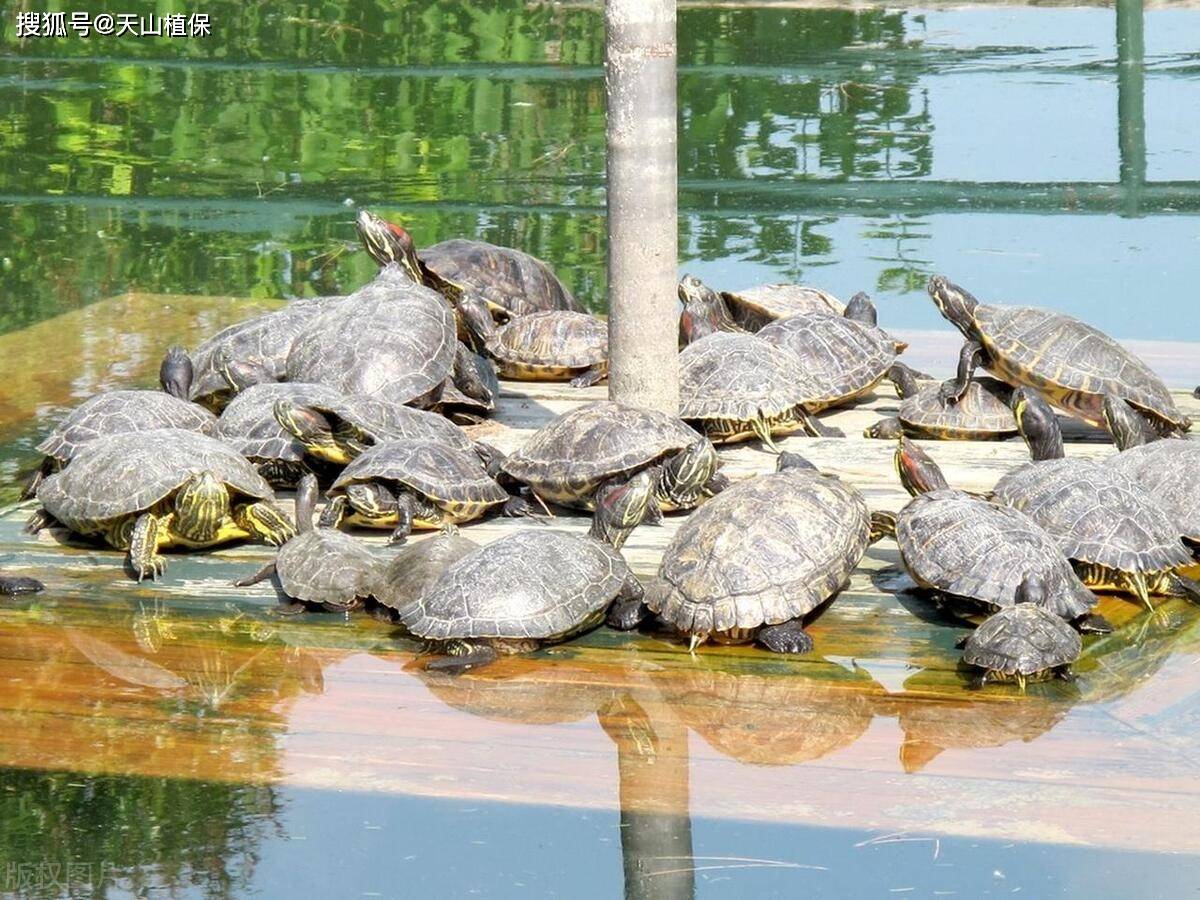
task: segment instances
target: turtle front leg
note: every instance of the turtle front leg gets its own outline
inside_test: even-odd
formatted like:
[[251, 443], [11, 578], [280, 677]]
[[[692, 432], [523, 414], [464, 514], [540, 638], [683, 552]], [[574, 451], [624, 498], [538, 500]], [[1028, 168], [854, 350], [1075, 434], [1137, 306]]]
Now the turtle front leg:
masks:
[[510, 496], [501, 509], [501, 516], [508, 518], [529, 518], [540, 524], [544, 519], [538, 512], [536, 507], [528, 500], [520, 496]]
[[297, 532], [296, 526], [286, 514], [272, 503], [265, 501], [259, 501], [242, 506], [234, 511], [234, 520], [245, 531], [251, 540], [273, 546], [281, 546], [296, 536]]
[[414, 499], [409, 493], [401, 493], [397, 498], [396, 514], [397, 522], [388, 539], [389, 544], [403, 544], [412, 531], [416, 504]]
[[27, 500], [32, 499], [36, 496], [37, 490], [41, 483], [50, 475], [54, 473], [56, 466], [54, 462], [47, 456], [38, 469], [32, 475], [22, 490], [20, 497], [21, 500]]
[[614, 480], [607, 482], [597, 490], [595, 498], [595, 511], [589, 536], [610, 544], [618, 551], [636, 526], [644, 520], [649, 504], [657, 502], [654, 496], [655, 474], [648, 470], [643, 470], [625, 481]]
[[608, 370], [607, 363], [605, 362], [590, 367], [570, 381], [571, 386], [577, 388], [583, 388], [593, 386], [603, 380], [607, 375]]
[[23, 531], [30, 534], [36, 534], [45, 529], [55, 525], [56, 521], [52, 515], [44, 509], [39, 509], [28, 518], [23, 527]]
[[233, 580], [232, 585], [238, 587], [247, 587], [261, 582], [273, 576], [276, 572], [276, 565], [273, 560], [254, 574], [234, 581]]
[[166, 559], [158, 553], [159, 546], [167, 542], [167, 521], [148, 511], [139, 516], [135, 523], [130, 536], [128, 556], [130, 565], [139, 583], [146, 577], [156, 580], [166, 571], [167, 565]]
[[445, 648], [448, 655], [433, 660], [426, 665], [426, 670], [453, 675], [457, 675], [495, 662], [499, 656], [498, 651], [488, 644], [477, 644], [461, 640]]
[[973, 376], [975, 368], [982, 363], [984, 353], [982, 345], [978, 341], [970, 340], [965, 343], [961, 349], [956, 377], [952, 382], [944, 383], [939, 390], [939, 395], [944, 402], [951, 403], [957, 403], [967, 391]]
[[810, 635], [806, 632], [800, 619], [794, 619], [775, 625], [767, 625], [760, 628], [756, 636], [757, 642], [770, 651], [777, 653], [799, 654], [809, 652], [814, 648], [814, 643]]
[[650, 615], [650, 611], [643, 601], [644, 588], [635, 576], [631, 575], [619, 594], [613, 601], [606, 614], [606, 624], [613, 629], [625, 631], [634, 629]]
[[813, 437], [844, 438], [846, 434], [839, 428], [822, 424], [817, 418], [802, 407], [797, 407], [796, 417], [804, 432]]

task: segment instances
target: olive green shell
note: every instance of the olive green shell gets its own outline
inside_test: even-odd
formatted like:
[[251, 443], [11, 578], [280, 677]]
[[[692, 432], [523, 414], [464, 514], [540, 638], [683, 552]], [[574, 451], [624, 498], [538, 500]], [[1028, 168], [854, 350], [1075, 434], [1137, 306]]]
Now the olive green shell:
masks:
[[796, 284], [773, 283], [740, 290], [720, 293], [736, 323], [752, 331], [756, 331], [772, 321], [796, 315], [815, 312], [841, 315], [846, 307], [837, 298], [820, 289]]
[[758, 337], [798, 356], [817, 394], [807, 402], [809, 410], [814, 411], [844, 403], [867, 392], [886, 375], [896, 358], [895, 342], [877, 328], [839, 316], [820, 312], [796, 315], [770, 323], [758, 332]]
[[614, 476], [628, 476], [692, 445], [703, 438], [680, 420], [659, 412], [607, 401], [598, 401], [564, 412], [532, 435], [520, 450], [508, 456], [502, 468], [512, 477], [531, 486], [538, 494], [556, 502], [587, 506], [598, 486]]
[[283, 589], [288, 596], [307, 603], [322, 605], [330, 609], [349, 609], [371, 594], [376, 581], [379, 562], [371, 551], [351, 536], [332, 528], [320, 527], [302, 532], [283, 545], [276, 558], [276, 572]]
[[512, 369], [527, 369], [531, 378], [541, 371], [554, 374], [583, 369], [605, 361], [608, 356], [608, 338], [607, 323], [586, 313], [561, 310], [553, 310], [520, 316], [497, 329], [487, 342], [487, 350], [497, 361], [503, 374]]
[[309, 404], [313, 409], [334, 420], [340, 419], [358, 429], [376, 443], [391, 440], [418, 440], [431, 441], [466, 452], [472, 451], [473, 443], [467, 433], [443, 417], [434, 413], [371, 397], [339, 395], [339, 399]]
[[971, 634], [966, 643], [963, 656], [965, 662], [983, 669], [1007, 675], [1031, 676], [1076, 661], [1082, 650], [1081, 636], [1059, 617], [1032, 603], [1020, 603], [1001, 610], [987, 619]]
[[287, 381], [324, 383], [347, 394], [360, 394], [397, 403], [427, 406], [437, 402], [441, 386], [453, 368], [457, 344], [455, 318], [443, 298], [434, 291], [413, 282], [395, 264], [385, 266], [371, 283], [309, 322], [293, 342], [286, 362]]
[[516, 531], [458, 560], [414, 602], [397, 610], [401, 621], [417, 637], [434, 640], [482, 638], [552, 640], [564, 637], [597, 620], [633, 577], [620, 553], [598, 541], [560, 531], [539, 528]]
[[1161, 440], [1121, 452], [1112, 462], [1114, 469], [1132, 478], [1157, 501], [1173, 520], [1178, 522], [1183, 536], [1192, 542], [1200, 543], [1200, 442], [1189, 440]]
[[507, 501], [509, 496], [489, 475], [477, 455], [428, 441], [399, 440], [380, 443], [368, 449], [350, 463], [333, 483], [329, 494], [341, 493], [350, 484], [384, 481], [396, 482], [440, 503], [464, 503], [499, 504]]
[[962, 398], [955, 403], [948, 403], [940, 394], [940, 385], [932, 385], [903, 400], [897, 415], [907, 430], [941, 439], [956, 440], [996, 439], [1017, 434], [1018, 429], [1009, 401], [1012, 389], [1004, 382], [984, 376], [973, 378]]
[[871, 525], [867, 505], [857, 490], [836, 477], [802, 469], [788, 469], [735, 484], [707, 502], [684, 521], [664, 552], [656, 580], [647, 587], [644, 603], [662, 619], [684, 634], [699, 635], [777, 624], [807, 614], [838, 592], [845, 584], [867, 548]]
[[1120, 572], [1160, 572], [1188, 564], [1192, 557], [1181, 542], [1178, 524], [1139, 486], [1109, 463], [1070, 458], [1032, 462], [1004, 475], [994, 488], [997, 501], [1023, 511], [1057, 540], [1065, 555], [1073, 560], [1101, 565]]
[[68, 467], [43, 481], [37, 491], [37, 498], [54, 518], [73, 530], [80, 530], [80, 526], [146, 510], [170, 495], [193, 475], [206, 471], [237, 493], [256, 499], [274, 499], [272, 488], [245, 458], [232, 448], [210, 437], [177, 429], [161, 429], [99, 438], [82, 446]]
[[181, 400], [164, 392], [151, 390], [113, 390], [96, 394], [69, 412], [49, 436], [36, 447], [37, 451], [62, 463], [70, 460], [82, 445], [105, 435], [171, 428], [210, 434], [217, 422], [216, 417], [206, 409], [196, 404]]
[[1191, 421], [1178, 410], [1166, 386], [1141, 359], [1093, 326], [1061, 313], [1031, 307], [978, 305], [974, 312], [975, 327], [994, 364], [994, 372], [1010, 382], [1031, 387], [1045, 395], [1048, 400], [1097, 426], [1103, 426], [1102, 398], [1110, 393], [1178, 427], [1188, 427]]
[[379, 569], [373, 591], [374, 598], [383, 605], [395, 610], [412, 603], [454, 563], [465, 556], [479, 549], [479, 544], [458, 534], [437, 533], [425, 539], [413, 541], [401, 547], [397, 553]]
[[749, 421], [761, 415], [769, 418], [815, 400], [822, 392], [795, 355], [753, 335], [716, 332], [691, 343], [680, 352], [680, 415], [685, 420], [714, 419]]
[[952, 490], [940, 490], [917, 496], [897, 516], [896, 538], [906, 567], [919, 585], [998, 608], [1015, 605], [1017, 588], [1030, 574], [1044, 577], [1046, 588], [1046, 609], [1070, 621], [1089, 612], [1097, 600], [1078, 578], [1054, 538], [1023, 513]]
[[267, 460], [300, 461], [306, 453], [303, 445], [292, 435], [281, 427], [273, 415], [273, 407], [278, 400], [286, 399], [303, 406], [337, 405], [343, 396], [338, 391], [325, 385], [301, 383], [265, 383], [251, 386], [234, 397], [226, 407], [217, 421], [214, 436], [249, 458]]
[[434, 281], [445, 281], [453, 290], [481, 297], [491, 306], [505, 310], [516, 317], [546, 310], [582, 310], [581, 305], [544, 262], [521, 251], [474, 240], [454, 239], [439, 243], [418, 251], [419, 260], [434, 277]]

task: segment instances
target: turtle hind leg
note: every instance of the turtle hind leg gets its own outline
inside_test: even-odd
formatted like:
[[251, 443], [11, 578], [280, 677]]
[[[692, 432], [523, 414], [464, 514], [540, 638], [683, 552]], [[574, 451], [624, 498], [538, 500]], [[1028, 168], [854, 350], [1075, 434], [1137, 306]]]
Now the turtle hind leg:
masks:
[[50, 457], [45, 457], [41, 464], [33, 473], [23, 488], [19, 498], [22, 500], [29, 500], [36, 497], [37, 490], [41, 483], [50, 475], [54, 472], [56, 467]]
[[1164, 573], [1154, 580], [1153, 587], [1155, 593], [1171, 597], [1179, 597], [1184, 598], [1194, 603], [1200, 604], [1200, 584], [1194, 580], [1177, 574], [1168, 572]]
[[33, 578], [0, 574], [0, 595], [13, 596], [40, 592], [44, 590], [44, 584]]
[[643, 601], [645, 591], [639, 580], [631, 575], [619, 594], [613, 601], [606, 614], [606, 624], [611, 628], [624, 631], [632, 630], [642, 623], [650, 614], [650, 610]]
[[869, 539], [870, 543], [874, 543], [886, 537], [896, 538], [897, 521], [896, 514], [888, 511], [875, 511], [870, 514], [870, 528]]
[[235, 522], [248, 533], [249, 538], [258, 542], [274, 546], [280, 546], [295, 537], [297, 533], [296, 526], [283, 511], [267, 501], [257, 501], [234, 510]]
[[760, 628], [756, 636], [757, 642], [770, 651], [777, 653], [799, 654], [810, 652], [814, 646], [813, 638], [804, 630], [802, 621], [798, 619], [792, 619], [777, 625], [767, 625]]
[[134, 525], [130, 536], [128, 556], [129, 563], [139, 583], [147, 576], [156, 581], [166, 571], [167, 565], [165, 558], [158, 553], [159, 546], [166, 542], [167, 523], [152, 513], [147, 512], [140, 515]]
[[607, 363], [592, 365], [569, 382], [572, 387], [579, 388], [589, 387], [599, 383], [607, 376]]
[[1107, 634], [1112, 633], [1114, 629], [1112, 624], [1104, 617], [1095, 613], [1087, 613], [1076, 618], [1072, 623], [1078, 631], [1082, 633], [1101, 634]]
[[448, 647], [448, 655], [434, 659], [426, 665], [426, 671], [440, 672], [445, 674], [458, 675], [470, 670], [480, 668], [496, 661], [500, 654], [492, 646], [485, 644], [474, 644], [463, 642]]

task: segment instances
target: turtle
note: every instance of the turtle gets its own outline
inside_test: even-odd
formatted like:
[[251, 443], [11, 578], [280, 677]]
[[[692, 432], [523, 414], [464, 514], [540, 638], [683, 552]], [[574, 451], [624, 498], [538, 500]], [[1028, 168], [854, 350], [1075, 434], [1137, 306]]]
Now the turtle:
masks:
[[1012, 385], [1033, 388], [1058, 407], [1092, 425], [1103, 428], [1102, 402], [1109, 393], [1130, 403], [1163, 435], [1189, 430], [1192, 422], [1178, 410], [1166, 386], [1140, 358], [1094, 327], [1066, 314], [1031, 307], [986, 305], [943, 276], [933, 276], [927, 290], [941, 314], [964, 334], [966, 341], [961, 351], [956, 379], [943, 389], [944, 395], [951, 400], [962, 397], [976, 367], [981, 365]]
[[987, 619], [966, 638], [963, 648], [963, 661], [970, 666], [983, 670], [976, 683], [981, 686], [989, 681], [1016, 681], [1023, 692], [1027, 682], [1053, 677], [1072, 678], [1069, 666], [1078, 659], [1082, 650], [1081, 636], [1060, 618], [1045, 607], [1044, 602], [1048, 588], [1038, 575], [1028, 575], [1018, 587], [1015, 603], [1000, 610]]
[[1041, 603], [1051, 612], [1087, 631], [1111, 632], [1111, 625], [1092, 612], [1097, 600], [1075, 573], [1056, 540], [1024, 513], [948, 487], [942, 471], [923, 450], [907, 438], [902, 438], [895, 454], [895, 465], [903, 484], [915, 498], [896, 514], [877, 512], [872, 515], [873, 538], [887, 535], [895, 538], [905, 567], [919, 587], [931, 592], [939, 607], [961, 618], [974, 623], [979, 615], [1014, 605], [1019, 587], [1028, 576], [1038, 576], [1045, 589]]
[[717, 331], [738, 333], [748, 331], [745, 327], [735, 322], [725, 301], [719, 294], [692, 275], [686, 275], [678, 282], [677, 291], [679, 300], [683, 307], [679, 322], [679, 346], [682, 348], [700, 338]]
[[433, 441], [411, 440], [389, 440], [369, 448], [349, 464], [332, 484], [330, 495], [336, 505], [335, 519], [351, 524], [391, 530], [391, 543], [402, 543], [414, 528], [434, 529], [477, 519], [490, 509], [502, 506], [506, 516], [530, 515], [531, 509], [523, 498], [510, 496], [488, 473], [481, 458], [472, 451], [458, 450]]
[[413, 439], [433, 441], [464, 452], [471, 450], [474, 445], [467, 433], [441, 415], [374, 398], [356, 395], [339, 395], [338, 399], [298, 404], [285, 395], [274, 400], [271, 412], [277, 424], [296, 439], [311, 457], [338, 465], [345, 465], [372, 445], [391, 439]]
[[845, 312], [846, 306], [830, 293], [817, 288], [798, 284], [772, 283], [734, 291], [724, 291], [720, 293], [734, 321], [749, 331], [757, 331], [772, 321], [803, 313], [820, 312], [841, 315]]
[[292, 342], [286, 364], [286, 380], [327, 384], [347, 394], [360, 394], [397, 403], [426, 407], [437, 403], [443, 383], [452, 371], [457, 350], [456, 329], [453, 314], [437, 293], [410, 280], [397, 265], [386, 265], [372, 282], [326, 312], [313, 318]]
[[840, 430], [823, 426], [810, 415], [810, 404], [817, 406], [824, 390], [806, 371], [800, 359], [755, 335], [716, 332], [689, 344], [679, 355], [680, 377], [680, 416], [715, 443], [732, 443], [758, 437], [770, 450], [779, 451], [772, 437], [802, 430], [813, 436], [843, 436]]
[[656, 411], [610, 401], [597, 401], [568, 410], [541, 428], [501, 464], [502, 472], [531, 489], [543, 501], [595, 511], [591, 533], [620, 547], [644, 516], [656, 521], [661, 512], [694, 507], [723, 488], [727, 480], [717, 471], [720, 462], [712, 443], [676, 418]]
[[295, 503], [295, 514], [298, 533], [280, 548], [275, 559], [253, 575], [234, 582], [237, 587], [249, 586], [274, 576], [287, 597], [304, 604], [336, 612], [357, 608], [371, 595], [378, 578], [377, 568], [381, 562], [361, 542], [329, 525], [324, 516], [315, 529], [313, 524], [319, 485], [314, 475], [307, 474], [299, 481]]
[[166, 547], [204, 548], [236, 539], [249, 539], [278, 546], [295, 535], [295, 526], [275, 504], [273, 490], [248, 461], [234, 449], [211, 437], [178, 429], [159, 429], [102, 437], [87, 443], [77, 452], [69, 466], [44, 480], [36, 492], [45, 516], [35, 513], [29, 525], [34, 528], [45, 526], [47, 515], [77, 534], [99, 538], [115, 548], [128, 551], [129, 562], [139, 582], [146, 577], [156, 578], [165, 571], [166, 561], [157, 551]]
[[737, 483], [688, 517], [665, 549], [656, 578], [647, 585], [643, 604], [663, 622], [688, 639], [692, 650], [709, 639], [721, 643], [756, 643], [777, 653], [802, 653], [812, 649], [813, 641], [804, 628], [804, 619], [844, 589], [868, 545], [872, 527], [866, 502], [855, 488], [835, 476], [820, 473], [798, 454], [780, 454], [776, 472]]
[[1038, 394], [1023, 387], [1014, 392], [1014, 411], [1020, 431], [1030, 449], [1033, 461], [1005, 474], [994, 487], [994, 498], [1002, 504], [1022, 510], [1052, 535], [1074, 565], [1078, 574], [1089, 587], [1132, 592], [1150, 609], [1149, 593], [1200, 599], [1200, 586], [1177, 572], [1191, 563], [1192, 555], [1180, 540], [1180, 525], [1149, 493], [1110, 462], [1065, 457], [1059, 425], [1052, 409]]
[[461, 300], [459, 306], [477, 343], [495, 363], [500, 377], [518, 380], [549, 381], [569, 380], [573, 386], [582, 387], [598, 383], [608, 375], [608, 330], [605, 322], [587, 313], [565, 310], [550, 310], [518, 316], [497, 328], [483, 300], [472, 297]]
[[529, 652], [542, 645], [564, 641], [602, 624], [613, 601], [638, 602], [643, 589], [619, 552], [602, 541], [553, 529], [519, 529], [457, 560], [417, 598], [397, 609], [399, 621], [413, 636], [427, 641], [453, 658], [433, 663], [430, 667], [461, 670], [486, 664], [501, 654]]
[[1010, 405], [1013, 388], [1005, 382], [985, 376], [973, 378], [967, 390], [957, 402], [948, 402], [937, 384], [922, 387], [908, 367], [896, 362], [889, 371], [889, 379], [893, 381], [902, 400], [896, 416], [882, 419], [864, 430], [864, 438], [894, 439], [902, 435], [939, 440], [1001, 440], [1017, 434], [1016, 422]]
[[500, 391], [496, 369], [490, 360], [472, 351], [460, 340], [457, 346], [453, 368], [443, 385], [439, 399], [433, 410], [459, 424], [477, 424], [485, 420], [488, 414], [495, 410]]
[[356, 220], [357, 231], [365, 249], [379, 265], [399, 264], [414, 282], [430, 286], [442, 294], [454, 305], [466, 294], [485, 302], [495, 317], [501, 320], [547, 310], [566, 310], [582, 312], [583, 308], [546, 263], [524, 252], [476, 240], [451, 239], [418, 251], [410, 234], [404, 228], [361, 209]]
[[36, 448], [43, 456], [42, 463], [23, 491], [23, 499], [32, 498], [44, 478], [65, 466], [84, 444], [101, 436], [164, 428], [176, 428], [210, 435], [218, 419], [211, 412], [201, 406], [160, 391], [150, 390], [112, 390], [95, 394], [70, 411]]
[[479, 549], [480, 545], [459, 533], [456, 525], [444, 526], [441, 531], [422, 540], [406, 543], [378, 570], [372, 595], [379, 604], [394, 612], [410, 604], [451, 565], [467, 555]]

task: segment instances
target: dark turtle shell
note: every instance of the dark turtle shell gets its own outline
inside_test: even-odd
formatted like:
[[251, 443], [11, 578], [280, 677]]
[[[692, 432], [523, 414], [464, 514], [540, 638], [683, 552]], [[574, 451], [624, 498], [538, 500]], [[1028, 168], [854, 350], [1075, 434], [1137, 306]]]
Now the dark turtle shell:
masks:
[[844, 586], [866, 550], [870, 532], [869, 511], [859, 491], [833, 476], [806, 469], [787, 469], [738, 483], [717, 495], [688, 517], [665, 549], [656, 580], [647, 587], [644, 603], [662, 619], [684, 634], [705, 635], [777, 624], [803, 616], [826, 601]]
[[1130, 477], [1157, 501], [1173, 520], [1178, 522], [1183, 536], [1194, 543], [1200, 544], [1200, 442], [1189, 440], [1161, 440], [1123, 451], [1112, 462], [1114, 469]]
[[371, 551], [351, 536], [332, 528], [318, 527], [300, 533], [281, 547], [276, 559], [276, 572], [281, 586], [288, 596], [306, 603], [325, 606], [330, 609], [349, 609], [371, 594], [376, 582], [379, 561]]
[[433, 280], [447, 283], [453, 291], [480, 297], [493, 307], [507, 311], [516, 317], [547, 310], [565, 310], [582, 311], [582, 307], [547, 265], [538, 259], [521, 251], [474, 240], [454, 239], [442, 242], [418, 251], [418, 257], [423, 266], [434, 276]]
[[1015, 435], [1017, 431], [1016, 421], [1009, 403], [1011, 388], [1004, 382], [984, 376], [973, 378], [962, 398], [955, 403], [947, 402], [940, 393], [940, 385], [935, 384], [924, 388], [914, 395], [903, 400], [899, 409], [898, 417], [908, 431], [944, 440], [976, 440], [995, 439]]
[[488, 352], [507, 370], [526, 369], [529, 377], [535, 377], [541, 372], [580, 370], [605, 361], [608, 356], [608, 331], [606, 322], [586, 313], [561, 310], [555, 310], [520, 316], [497, 329], [487, 343]]
[[1046, 586], [1046, 609], [1069, 621], [1088, 613], [1097, 601], [1074, 572], [1056, 540], [1029, 517], [1015, 509], [999, 506], [955, 490], [940, 490], [917, 496], [897, 515], [896, 538], [905, 566], [918, 584], [960, 598], [972, 599], [995, 609], [1015, 605], [1018, 586], [1030, 575], [1042, 575]]
[[43, 481], [37, 491], [37, 498], [52, 516], [73, 530], [80, 530], [80, 526], [146, 510], [170, 495], [193, 475], [206, 471], [237, 493], [256, 499], [273, 499], [274, 495], [270, 486], [240, 453], [218, 440], [193, 432], [174, 429], [162, 429], [103, 437], [83, 445], [67, 468]]
[[720, 293], [735, 321], [747, 330], [756, 331], [772, 321], [806, 313], [831, 313], [841, 316], [846, 307], [834, 296], [817, 288], [797, 284], [773, 283], [735, 291]]
[[439, 533], [424, 539], [415, 539], [404, 546], [380, 568], [372, 593], [379, 603], [394, 610], [410, 605], [454, 563], [478, 549], [480, 545], [458, 534]]
[[96, 394], [70, 411], [49, 436], [38, 445], [37, 451], [62, 463], [70, 460], [82, 445], [102, 436], [158, 429], [173, 428], [207, 434], [212, 432], [217, 421], [213, 414], [199, 405], [182, 400], [160, 391], [148, 390], [113, 390]]
[[749, 421], [761, 415], [768, 418], [780, 415], [799, 405], [814, 402], [822, 393], [821, 387], [811, 378], [798, 357], [754, 335], [716, 332], [691, 343], [680, 352], [680, 416], [687, 420], [714, 419]]
[[345, 468], [331, 487], [330, 494], [340, 493], [351, 484], [384, 481], [396, 482], [441, 503], [467, 503], [499, 504], [508, 500], [509, 494], [488, 475], [480, 458], [473, 452], [459, 450], [429, 441], [397, 440], [380, 443], [368, 449]]
[[391, 440], [414, 440], [431, 441], [466, 452], [472, 451], [473, 443], [465, 431], [443, 417], [434, 413], [371, 397], [351, 395], [339, 395], [338, 399], [312, 403], [311, 407], [329, 418], [342, 420], [362, 432], [375, 443]]
[[249, 458], [269, 460], [299, 461], [306, 455], [303, 445], [293, 436], [282, 428], [273, 415], [273, 407], [278, 400], [287, 399], [299, 405], [320, 407], [339, 404], [343, 396], [336, 390], [325, 385], [300, 383], [267, 383], [252, 386], [235, 396], [222, 413], [216, 425], [214, 436]]
[[516, 531], [460, 559], [412, 603], [398, 609], [400, 620], [414, 636], [434, 640], [489, 638], [520, 640], [552, 640], [566, 637], [601, 619], [603, 612], [633, 576], [621, 555], [610, 546], [589, 538], [540, 528]]
[[437, 402], [440, 387], [453, 369], [457, 344], [454, 315], [439, 294], [409, 280], [395, 264], [384, 267], [371, 283], [334, 307], [311, 320], [292, 343], [286, 366], [287, 381], [324, 383], [347, 394], [360, 394], [397, 403], [424, 406]]
[[1058, 616], [1034, 603], [1020, 603], [1000, 610], [987, 619], [969, 636], [964, 649], [963, 660], [969, 664], [1001, 675], [1029, 677], [1074, 662], [1083, 650], [1080, 635]]

